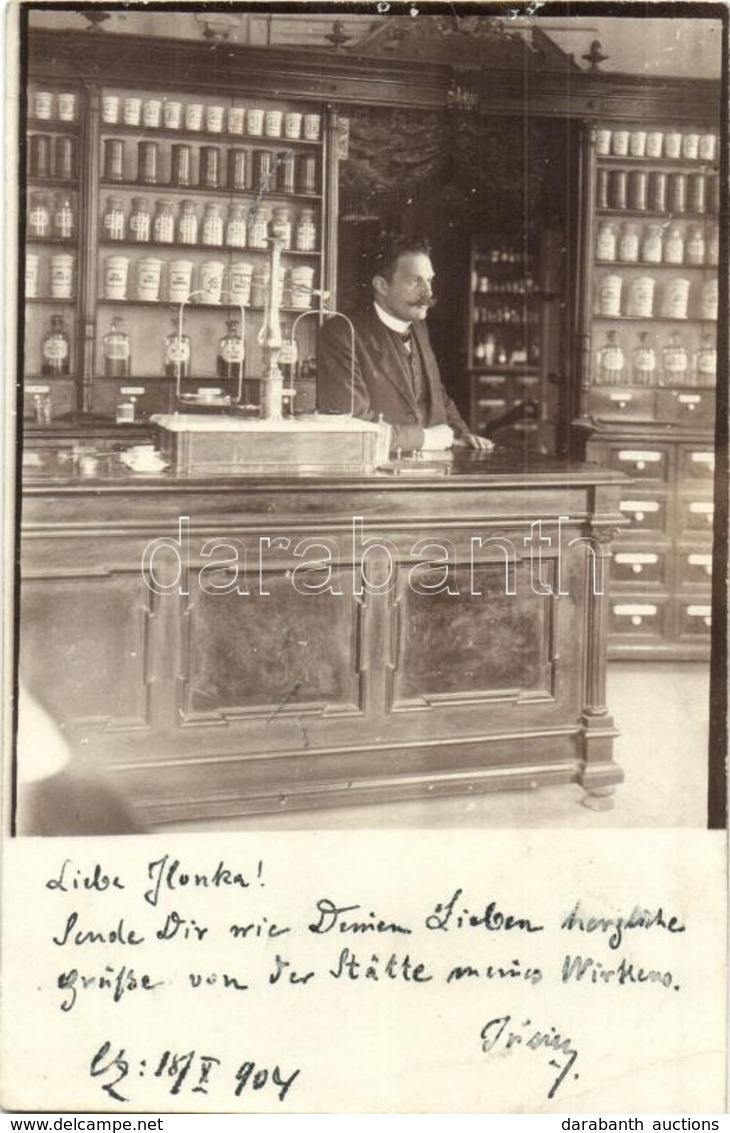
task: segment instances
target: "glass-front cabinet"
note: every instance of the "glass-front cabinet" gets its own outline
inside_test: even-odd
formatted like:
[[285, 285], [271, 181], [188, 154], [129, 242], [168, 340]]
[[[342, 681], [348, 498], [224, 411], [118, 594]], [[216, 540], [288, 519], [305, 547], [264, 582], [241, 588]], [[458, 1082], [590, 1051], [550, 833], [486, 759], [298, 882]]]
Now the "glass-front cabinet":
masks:
[[25, 251], [22, 278], [24, 309], [24, 343], [25, 373], [23, 415], [43, 425], [55, 412], [67, 410], [75, 405], [76, 387], [81, 365], [78, 343], [80, 320], [80, 233], [83, 220], [83, 199], [81, 190], [82, 150], [80, 142], [80, 121], [84, 118], [85, 93], [75, 84], [35, 81], [28, 88], [25, 139], [26, 170], [25, 189]]
[[[269, 278], [272, 242], [281, 248], [278, 299], [283, 339], [289, 344], [294, 320], [307, 311], [321, 312], [329, 300], [325, 201], [329, 182], [328, 111], [321, 103], [249, 92], [198, 90], [193, 86], [61, 85], [35, 75], [28, 88], [24, 301], [24, 417], [43, 425], [79, 417], [123, 423], [143, 420], [154, 412], [176, 410], [182, 397], [227, 400], [234, 395], [258, 405], [262, 357], [261, 332], [270, 295]], [[317, 318], [301, 322], [297, 335], [298, 358], [306, 362], [315, 352]], [[297, 406], [295, 349], [281, 357], [293, 379], [288, 397]]]
[[718, 129], [706, 123], [631, 126], [604, 121], [586, 130], [583, 167], [585, 190], [579, 275], [582, 304], [579, 329], [580, 404], [577, 425], [588, 435], [587, 457], [622, 470], [632, 478], [620, 507], [628, 523], [617, 544], [611, 594], [610, 645], [612, 656], [699, 657], [709, 652], [714, 420], [717, 347], [720, 186]]

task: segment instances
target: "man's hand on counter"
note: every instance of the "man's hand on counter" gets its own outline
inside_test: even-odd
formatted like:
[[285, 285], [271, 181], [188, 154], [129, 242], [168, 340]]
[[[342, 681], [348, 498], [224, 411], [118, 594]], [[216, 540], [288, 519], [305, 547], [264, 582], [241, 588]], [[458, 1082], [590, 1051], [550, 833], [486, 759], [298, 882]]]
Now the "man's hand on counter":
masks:
[[445, 424], [431, 426], [424, 429], [424, 438], [421, 451], [443, 451], [455, 446], [469, 447], [480, 452], [490, 452], [494, 447], [494, 443], [490, 440], [472, 433], [465, 433], [456, 439], [451, 427]]
[[494, 442], [489, 439], [472, 433], [461, 435], [457, 443], [468, 446], [477, 451], [484, 452], [491, 452], [494, 448]]
[[454, 433], [450, 426], [443, 424], [424, 428], [424, 439], [421, 447], [422, 451], [441, 451], [450, 448], [454, 442]]

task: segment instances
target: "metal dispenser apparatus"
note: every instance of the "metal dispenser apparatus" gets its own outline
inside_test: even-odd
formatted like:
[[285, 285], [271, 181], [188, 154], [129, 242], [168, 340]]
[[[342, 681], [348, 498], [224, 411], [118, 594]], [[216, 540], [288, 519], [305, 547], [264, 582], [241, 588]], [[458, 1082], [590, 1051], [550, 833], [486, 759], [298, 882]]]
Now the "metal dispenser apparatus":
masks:
[[[280, 320], [281, 241], [271, 239], [269, 284], [259, 342], [263, 349], [263, 367], [258, 417], [241, 417], [242, 403], [242, 376], [236, 398], [221, 398], [221, 408], [232, 411], [218, 415], [179, 413], [152, 417], [161, 431], [161, 451], [176, 473], [200, 477], [232, 475], [367, 475], [388, 464], [391, 428], [384, 422], [366, 422], [347, 414], [311, 414], [285, 417], [283, 411], [284, 398], [293, 396], [294, 390], [286, 387], [279, 363], [283, 342]], [[347, 317], [325, 309], [324, 296], [320, 291], [320, 308], [303, 311], [292, 324], [292, 341], [301, 320], [307, 315]], [[348, 319], [351, 337], [351, 411], [354, 404], [354, 331]], [[200, 400], [192, 402], [181, 392], [179, 375], [175, 393], [179, 402], [201, 406]], [[179, 332], [181, 337], [185, 303], [180, 305]], [[241, 307], [242, 329], [245, 315]], [[208, 399], [205, 406], [216, 403]]]

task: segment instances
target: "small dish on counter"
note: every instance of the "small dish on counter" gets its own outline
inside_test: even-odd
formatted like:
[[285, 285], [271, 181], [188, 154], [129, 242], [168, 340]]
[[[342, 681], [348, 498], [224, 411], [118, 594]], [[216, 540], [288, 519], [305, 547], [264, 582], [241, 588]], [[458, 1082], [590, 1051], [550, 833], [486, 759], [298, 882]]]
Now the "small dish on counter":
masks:
[[132, 447], [120, 454], [120, 459], [123, 464], [132, 471], [139, 472], [158, 472], [167, 468], [169, 463], [156, 451], [152, 445], [141, 445]]

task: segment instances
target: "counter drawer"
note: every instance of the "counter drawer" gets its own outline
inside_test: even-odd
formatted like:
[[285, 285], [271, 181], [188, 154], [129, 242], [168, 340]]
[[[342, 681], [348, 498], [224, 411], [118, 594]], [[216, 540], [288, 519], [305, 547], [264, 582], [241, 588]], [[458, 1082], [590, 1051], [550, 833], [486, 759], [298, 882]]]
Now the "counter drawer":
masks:
[[680, 482], [689, 481], [701, 481], [711, 483], [714, 476], [715, 464], [715, 455], [714, 448], [707, 446], [697, 446], [683, 445], [679, 447], [678, 460], [679, 464], [678, 475]]
[[714, 520], [714, 505], [711, 499], [700, 499], [688, 497], [681, 497], [678, 502], [679, 513], [678, 515], [679, 533], [690, 532], [702, 532], [708, 535], [711, 534]]
[[650, 639], [654, 641], [664, 640], [666, 628], [667, 602], [659, 599], [633, 599], [612, 598], [610, 607], [609, 630], [611, 635], [634, 639]]
[[624, 529], [624, 534], [640, 531], [663, 532], [667, 530], [667, 515], [668, 501], [666, 497], [659, 497], [645, 494], [636, 491], [636, 486], [630, 486], [619, 504], [619, 508], [629, 521], [629, 525]]
[[688, 600], [677, 602], [677, 629], [679, 638], [708, 638], [711, 628], [711, 606], [709, 600], [700, 602]]
[[691, 390], [658, 390], [657, 395], [657, 419], [664, 421], [678, 422], [695, 426], [712, 425], [715, 417], [715, 400], [714, 395], [711, 391]]
[[635, 588], [650, 585], [666, 585], [667, 577], [667, 553], [662, 550], [628, 550], [618, 547], [613, 556], [611, 567], [611, 584], [630, 584]]
[[655, 391], [651, 389], [644, 389], [617, 387], [595, 387], [589, 390], [588, 406], [590, 415], [597, 419], [619, 421], [655, 421]]
[[622, 471], [634, 480], [653, 480], [667, 482], [670, 474], [670, 452], [667, 447], [652, 445], [636, 445], [624, 443], [609, 445], [607, 453], [607, 462], [610, 468]]
[[706, 548], [680, 549], [677, 554], [679, 577], [680, 585], [685, 586], [700, 586], [708, 588], [710, 584], [712, 573], [712, 556], [709, 544]]

